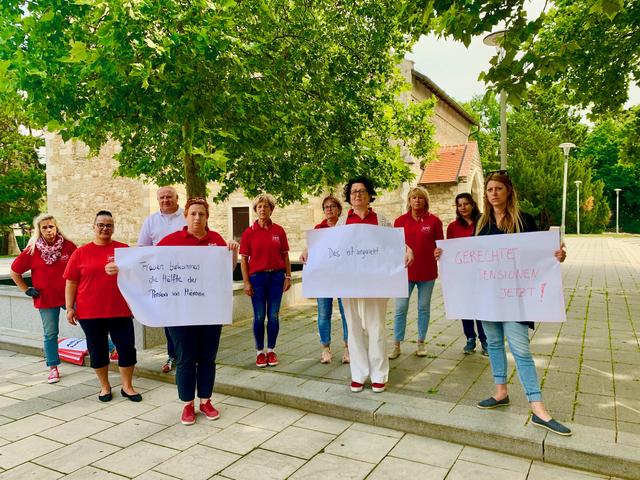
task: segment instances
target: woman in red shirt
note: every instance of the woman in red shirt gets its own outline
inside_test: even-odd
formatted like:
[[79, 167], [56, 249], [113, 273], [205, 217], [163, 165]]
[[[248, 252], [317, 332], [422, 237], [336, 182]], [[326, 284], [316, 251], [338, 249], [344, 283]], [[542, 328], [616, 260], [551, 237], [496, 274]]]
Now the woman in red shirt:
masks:
[[[291, 286], [291, 269], [289, 257], [289, 246], [284, 229], [270, 220], [275, 206], [275, 199], [269, 194], [260, 194], [253, 202], [253, 209], [259, 218], [243, 232], [240, 244], [241, 266], [245, 294], [251, 297], [254, 315], [253, 330], [257, 352], [256, 359], [256, 367], [275, 366], [279, 364], [275, 349], [279, 329], [279, 312], [282, 296]], [[265, 317], [267, 318], [267, 352], [264, 351]]]
[[[461, 238], [473, 236], [476, 222], [480, 215], [479, 208], [470, 193], [465, 192], [457, 195], [455, 199], [456, 207], [456, 219], [447, 226], [447, 239]], [[476, 347], [476, 337], [480, 340], [483, 356], [488, 356], [486, 336], [481, 321], [475, 320], [478, 332], [477, 337], [474, 328], [474, 320], [468, 319], [462, 319], [464, 333], [467, 339], [467, 342], [463, 350], [464, 354], [470, 354], [474, 352]]]
[[128, 247], [127, 244], [111, 240], [114, 229], [114, 220], [111, 213], [103, 210], [97, 213], [93, 226], [94, 240], [76, 250], [71, 257], [64, 273], [66, 281], [65, 295], [67, 321], [73, 325], [80, 325], [85, 334], [90, 357], [91, 366], [95, 371], [101, 386], [99, 400], [105, 402], [111, 401], [112, 397], [108, 374], [109, 358], [108, 337], [109, 333], [118, 351], [118, 362], [122, 384], [121, 395], [136, 403], [142, 400], [142, 396], [133, 389], [132, 379], [136, 356], [135, 342], [132, 315], [126, 302], [118, 289], [116, 277], [107, 274], [104, 267], [114, 259], [114, 249]]
[[[57, 383], [60, 379], [58, 366], [61, 362], [58, 353], [59, 313], [65, 302], [64, 296], [65, 282], [63, 278], [64, 270], [71, 255], [76, 249], [75, 244], [66, 238], [59, 228], [55, 219], [52, 215], [45, 213], [35, 218], [33, 234], [26, 247], [11, 265], [10, 274], [17, 287], [28, 296], [33, 298], [34, 307], [38, 309], [42, 320], [44, 335], [44, 351], [46, 363], [49, 368], [48, 383]], [[32, 287], [28, 286], [22, 275], [31, 269]]]
[[[214, 387], [216, 367], [215, 362], [222, 329], [222, 324], [210, 324], [205, 325], [171, 326], [167, 328], [174, 343], [177, 357], [176, 382], [180, 400], [185, 402], [180, 422], [186, 425], [194, 424], [196, 416], [194, 402], [196, 391], [199, 398], [199, 409], [209, 421], [219, 418], [219, 413], [210, 400]], [[232, 240], [227, 243], [220, 235], [207, 227], [209, 215], [209, 206], [205, 198], [189, 198], [186, 203], [184, 213], [187, 225], [183, 229], [168, 235], [158, 242], [157, 246], [223, 246], [232, 251], [232, 268], [235, 268], [239, 244]]]
[[443, 240], [443, 231], [441, 219], [429, 212], [429, 199], [428, 192], [423, 187], [415, 187], [409, 190], [407, 198], [407, 212], [396, 219], [393, 227], [403, 227], [407, 246], [413, 250], [414, 258], [413, 264], [408, 267], [408, 298], [397, 298], [395, 304], [394, 331], [395, 343], [394, 348], [389, 355], [390, 359], [398, 358], [400, 354], [400, 344], [404, 340], [408, 307], [413, 288], [418, 287], [418, 334], [416, 355], [422, 357], [427, 355], [425, 344], [430, 318], [430, 305], [433, 288], [437, 277], [437, 265], [433, 253], [436, 247], [436, 240]]

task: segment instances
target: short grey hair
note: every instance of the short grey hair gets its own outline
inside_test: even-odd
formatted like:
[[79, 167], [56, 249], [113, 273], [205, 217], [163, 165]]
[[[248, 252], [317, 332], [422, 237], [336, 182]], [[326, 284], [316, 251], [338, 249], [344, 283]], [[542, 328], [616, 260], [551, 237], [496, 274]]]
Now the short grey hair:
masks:
[[267, 193], [263, 193], [254, 198], [252, 205], [252, 209], [257, 213], [257, 205], [264, 202], [268, 204], [273, 212], [276, 205], [276, 201], [274, 197]]

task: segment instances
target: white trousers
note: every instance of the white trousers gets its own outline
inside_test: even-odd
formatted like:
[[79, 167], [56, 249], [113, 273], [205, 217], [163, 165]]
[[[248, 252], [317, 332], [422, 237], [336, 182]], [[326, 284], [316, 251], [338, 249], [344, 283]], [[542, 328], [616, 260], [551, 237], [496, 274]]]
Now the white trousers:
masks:
[[369, 376], [372, 383], [387, 383], [389, 368], [389, 362], [386, 347], [385, 321], [388, 298], [344, 298], [342, 299], [348, 330], [348, 345], [350, 356], [350, 365], [352, 381], [364, 384]]

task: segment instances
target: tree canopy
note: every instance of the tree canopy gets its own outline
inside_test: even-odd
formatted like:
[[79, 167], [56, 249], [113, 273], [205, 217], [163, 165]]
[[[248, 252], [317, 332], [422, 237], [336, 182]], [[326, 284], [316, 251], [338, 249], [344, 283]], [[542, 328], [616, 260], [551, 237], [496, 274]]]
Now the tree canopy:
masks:
[[11, 231], [11, 226], [15, 224], [28, 223], [39, 213], [42, 199], [45, 193], [45, 175], [44, 166], [38, 160], [37, 148], [43, 144], [42, 139], [29, 135], [29, 130], [23, 127], [28, 124], [27, 118], [19, 113], [20, 98], [14, 97], [11, 106], [0, 103], [0, 234], [5, 234]]
[[555, 84], [561, 86], [567, 104], [581, 106], [597, 116], [621, 109], [628, 99], [629, 85], [634, 82], [637, 86], [640, 79], [640, 1], [636, 0], [556, 0], [548, 3], [549, 9], [534, 21], [507, 23], [508, 32], [503, 43], [506, 53], [502, 59], [494, 58], [492, 68], [481, 76], [498, 90], [503, 88], [509, 91], [511, 99], [517, 101], [525, 95], [530, 85], [549, 86]]

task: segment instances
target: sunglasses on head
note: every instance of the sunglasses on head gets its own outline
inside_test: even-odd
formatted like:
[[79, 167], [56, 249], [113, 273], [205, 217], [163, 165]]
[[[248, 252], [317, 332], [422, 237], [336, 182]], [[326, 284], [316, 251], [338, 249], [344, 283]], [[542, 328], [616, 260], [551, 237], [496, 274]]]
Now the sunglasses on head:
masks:
[[496, 174], [500, 175], [509, 176], [508, 171], [505, 169], [500, 169], [502, 170], [497, 170], [491, 171], [487, 173], [487, 177], [492, 176], [490, 175]]

